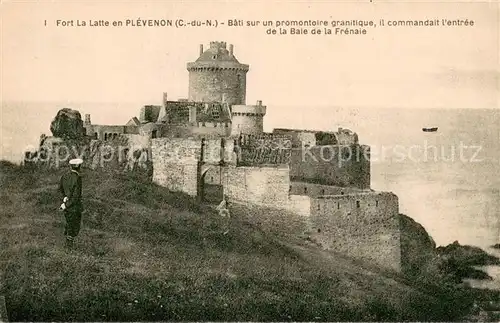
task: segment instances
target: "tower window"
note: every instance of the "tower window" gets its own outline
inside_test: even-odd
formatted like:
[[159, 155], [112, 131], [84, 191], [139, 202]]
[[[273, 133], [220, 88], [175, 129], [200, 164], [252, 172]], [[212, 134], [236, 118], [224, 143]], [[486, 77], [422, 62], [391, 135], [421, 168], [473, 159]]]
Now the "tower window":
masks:
[[325, 194], [325, 190], [323, 188], [321, 191], [322, 196], [323, 195]]
[[307, 187], [304, 188], [304, 193], [307, 194]]
[[378, 207], [378, 201], [376, 201], [376, 207]]
[[356, 207], [359, 208], [360, 208], [360, 201], [356, 201]]

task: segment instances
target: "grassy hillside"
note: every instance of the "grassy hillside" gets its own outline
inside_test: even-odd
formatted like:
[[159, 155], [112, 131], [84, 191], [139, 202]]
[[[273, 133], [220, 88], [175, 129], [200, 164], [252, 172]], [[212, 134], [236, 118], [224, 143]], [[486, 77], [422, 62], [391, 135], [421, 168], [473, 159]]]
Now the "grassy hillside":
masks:
[[[57, 209], [60, 203], [57, 185], [61, 171], [28, 171], [3, 161], [0, 165], [0, 259], [0, 294], [5, 296], [11, 321], [152, 321], [156, 320], [311, 321], [453, 320], [463, 316], [470, 308], [472, 300], [467, 290], [440, 286], [415, 286], [392, 273], [381, 272], [360, 262], [336, 254], [324, 252], [293, 237], [278, 240], [271, 232], [265, 232], [235, 217], [225, 223], [210, 207], [197, 204], [185, 195], [172, 193], [138, 176], [84, 170], [84, 185], [85, 210], [82, 231], [74, 251], [69, 253], [63, 249], [63, 216]], [[226, 227], [231, 227], [228, 235], [223, 234]]]

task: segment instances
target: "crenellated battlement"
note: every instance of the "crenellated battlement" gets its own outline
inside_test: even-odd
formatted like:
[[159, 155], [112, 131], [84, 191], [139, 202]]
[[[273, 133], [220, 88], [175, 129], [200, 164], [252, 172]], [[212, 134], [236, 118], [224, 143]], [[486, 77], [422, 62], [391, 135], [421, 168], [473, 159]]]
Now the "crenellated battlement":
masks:
[[226, 49], [226, 42], [224, 41], [211, 41], [210, 44], [210, 48], [216, 49], [220, 49], [221, 48]]
[[198, 72], [206, 72], [227, 71], [232, 71], [249, 72], [249, 65], [230, 62], [193, 62], [187, 64], [187, 70], [191, 72], [195, 71]]

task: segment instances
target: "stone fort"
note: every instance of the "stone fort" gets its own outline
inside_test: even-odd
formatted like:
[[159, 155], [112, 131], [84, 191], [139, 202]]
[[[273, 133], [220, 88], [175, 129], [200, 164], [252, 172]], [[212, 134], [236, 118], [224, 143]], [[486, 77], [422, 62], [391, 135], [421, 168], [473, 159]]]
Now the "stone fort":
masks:
[[356, 258], [367, 260], [379, 266], [400, 272], [405, 270], [410, 251], [403, 243], [404, 227], [400, 222], [397, 196], [390, 192], [380, 192], [370, 189], [370, 150], [368, 146], [360, 144], [356, 132], [340, 128], [333, 131], [323, 131], [275, 128], [270, 134], [262, 130], [267, 108], [260, 100], [253, 104], [246, 103], [246, 81], [249, 65], [240, 63], [235, 55], [233, 46], [220, 41], [212, 41], [207, 49], [199, 45], [199, 58], [186, 64], [189, 75], [188, 99], [170, 100], [164, 92], [162, 105], [147, 105], [141, 108], [139, 117], [134, 117], [126, 125], [97, 125], [91, 123], [90, 115], [85, 116], [84, 124], [88, 136], [101, 141], [111, 141], [121, 136], [136, 138], [131, 141], [149, 149], [153, 167], [153, 182], [174, 191], [180, 191], [206, 201], [219, 202], [226, 195], [232, 213], [245, 215], [250, 219], [265, 225], [276, 226], [298, 234], [305, 234], [325, 249], [334, 250]]

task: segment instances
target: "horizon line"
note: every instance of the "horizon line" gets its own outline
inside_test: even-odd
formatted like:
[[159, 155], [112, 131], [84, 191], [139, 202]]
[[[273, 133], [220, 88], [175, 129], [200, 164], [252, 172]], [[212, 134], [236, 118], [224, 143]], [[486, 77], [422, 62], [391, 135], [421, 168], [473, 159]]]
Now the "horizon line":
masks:
[[[299, 108], [303, 109], [304, 107], [313, 108], [339, 108], [343, 109], [347, 108], [356, 109], [389, 109], [412, 110], [500, 110], [500, 107], [458, 107], [442, 106], [428, 107], [420, 106], [422, 107], [396, 106], [371, 106], [349, 105], [326, 104], [321, 104], [262, 104], [266, 106], [293, 108]], [[3, 106], [7, 104], [58, 104], [73, 105], [71, 104], [80, 105], [92, 105], [96, 104], [109, 105], [138, 105], [139, 108], [148, 105], [162, 105], [161, 103], [155, 102], [155, 103], [144, 101], [145, 102], [133, 101], [86, 101], [42, 100], [0, 100], [0, 106]]]

